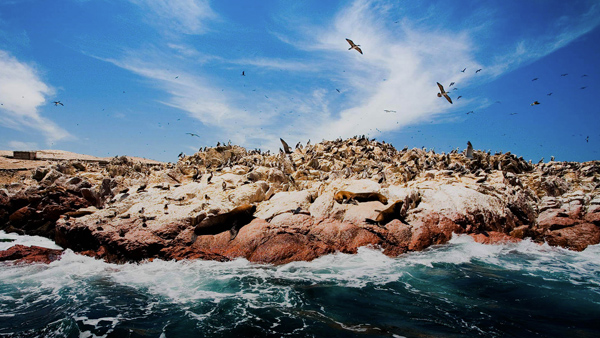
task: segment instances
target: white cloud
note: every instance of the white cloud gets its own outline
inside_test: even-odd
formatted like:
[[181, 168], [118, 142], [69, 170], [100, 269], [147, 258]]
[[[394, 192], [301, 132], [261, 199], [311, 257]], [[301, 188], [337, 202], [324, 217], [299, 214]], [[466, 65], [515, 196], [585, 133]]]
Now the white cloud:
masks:
[[214, 18], [215, 14], [210, 7], [208, 0], [131, 0], [129, 1], [139, 6], [148, 13], [146, 19], [152, 24], [158, 26], [164, 30], [187, 34], [198, 34], [203, 33], [206, 29], [204, 24], [204, 20]]
[[60, 127], [50, 120], [41, 116], [38, 111], [38, 108], [46, 103], [46, 97], [53, 94], [53, 89], [40, 80], [35, 69], [30, 66], [19, 61], [4, 51], [0, 50], [0, 124], [10, 128], [21, 130], [25, 127], [37, 130], [45, 136], [47, 142], [50, 143], [67, 138], [71, 136], [67, 131]]
[[[161, 60], [164, 55], [158, 55], [148, 50], [142, 53], [130, 53], [121, 60], [96, 58], [112, 63], [117, 66], [130, 71], [145, 78], [152, 79], [155, 85], [170, 95], [168, 99], [159, 102], [169, 106], [177, 108], [188, 113], [188, 115], [200, 121], [207, 126], [219, 128], [218, 134], [223, 135], [237, 144], [247, 144], [249, 139], [259, 140], [265, 138], [260, 129], [264, 122], [269, 120], [270, 114], [253, 111], [247, 112], [228, 103], [239, 99], [232, 98], [216, 88], [208, 79], [179, 70]], [[146, 61], [138, 58], [133, 55], [144, 55], [152, 61]], [[177, 78], [172, 74], [186, 73], [187, 75]]]
[[34, 150], [39, 149], [37, 143], [33, 142], [12, 141], [11, 140], [8, 144], [11, 150]]
[[[387, 6], [376, 6], [372, 1], [355, 1], [353, 5], [340, 12], [334, 20], [332, 25], [316, 33], [315, 48], [326, 53], [333, 53], [339, 64], [343, 64], [346, 71], [341, 79], [349, 91], [346, 95], [351, 102], [351, 107], [329, 117], [318, 128], [306, 129], [312, 139], [346, 137], [361, 134], [375, 134], [398, 129], [403, 126], [449, 111], [453, 107], [447, 101], [436, 96], [438, 81], [447, 86], [451, 81], [467, 83], [472, 75], [459, 72], [466, 66], [474, 67], [478, 65], [471, 54], [472, 47], [467, 34], [443, 31], [419, 31], [405, 21], [398, 26], [398, 31], [392, 32], [382, 18], [388, 10]], [[353, 50], [347, 51], [349, 46], [344, 38], [350, 38], [357, 44], [361, 44], [363, 55]], [[396, 113], [384, 112], [395, 109]]]
[[548, 25], [545, 30], [545, 34], [533, 37], [525, 37], [520, 39], [513, 45], [508, 53], [497, 56], [489, 68], [490, 74], [497, 76], [526, 64], [533, 62], [557, 50], [566, 46], [578, 38], [591, 31], [600, 25], [600, 4], [595, 3], [584, 13], [580, 15], [568, 16], [562, 16], [552, 24]]

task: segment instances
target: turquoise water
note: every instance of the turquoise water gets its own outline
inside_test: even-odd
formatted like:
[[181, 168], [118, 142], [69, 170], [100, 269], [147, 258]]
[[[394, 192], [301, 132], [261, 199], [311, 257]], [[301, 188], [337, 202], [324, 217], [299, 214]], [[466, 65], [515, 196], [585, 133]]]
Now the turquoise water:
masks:
[[361, 248], [357, 255], [337, 254], [323, 257], [311, 262], [298, 262], [280, 266], [259, 265], [240, 260], [229, 262], [194, 261], [176, 262], [157, 261], [140, 264], [114, 265], [66, 252], [62, 259], [49, 265], [0, 265], [0, 337], [330, 337], [600, 337], [600, 246], [593, 246], [582, 252], [573, 252], [525, 241], [517, 244], [485, 245], [476, 243], [466, 236], [456, 236], [450, 244], [390, 259], [375, 248]]

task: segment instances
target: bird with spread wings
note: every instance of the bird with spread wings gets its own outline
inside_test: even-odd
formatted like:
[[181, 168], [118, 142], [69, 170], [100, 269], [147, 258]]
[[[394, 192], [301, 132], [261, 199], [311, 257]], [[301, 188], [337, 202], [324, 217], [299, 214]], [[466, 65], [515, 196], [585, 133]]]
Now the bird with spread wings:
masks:
[[353, 41], [347, 38], [346, 37], [346, 41], [350, 44], [350, 48], [348, 50], [354, 49], [358, 51], [360, 54], [364, 54], [363, 53], [359, 46], [361, 45], [356, 45]]

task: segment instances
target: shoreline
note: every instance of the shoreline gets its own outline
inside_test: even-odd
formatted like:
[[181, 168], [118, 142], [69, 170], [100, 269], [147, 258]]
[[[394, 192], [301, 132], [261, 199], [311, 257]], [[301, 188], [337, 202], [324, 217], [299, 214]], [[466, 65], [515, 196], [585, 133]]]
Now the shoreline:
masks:
[[[52, 239], [62, 247], [110, 262], [127, 262], [158, 258], [167, 260], [194, 259], [231, 260], [242, 256], [252, 262], [282, 264], [294, 261], [308, 261], [333, 252], [356, 253], [359, 246], [380, 246], [389, 257], [448, 242], [453, 234], [469, 234], [478, 242], [491, 243], [529, 238], [533, 241], [580, 251], [600, 241], [600, 161], [531, 163], [510, 153], [491, 154], [475, 150], [471, 159], [456, 151], [439, 154], [421, 149], [396, 150], [392, 145], [357, 137], [346, 140], [325, 141], [276, 154], [265, 153], [234, 146], [208, 147], [193, 155], [182, 157], [176, 164], [168, 163], [149, 164], [124, 157], [113, 158], [107, 165], [77, 161], [54, 161], [13, 176], [5, 176], [0, 192], [0, 230], [39, 235]], [[241, 225], [233, 241], [229, 230], [214, 235], [201, 235], [191, 245], [194, 229], [201, 221], [229, 211], [245, 203], [257, 206], [253, 221]], [[377, 193], [387, 199], [341, 204], [333, 197], [340, 191]], [[395, 203], [399, 206], [383, 224], [372, 223], [383, 211]]]

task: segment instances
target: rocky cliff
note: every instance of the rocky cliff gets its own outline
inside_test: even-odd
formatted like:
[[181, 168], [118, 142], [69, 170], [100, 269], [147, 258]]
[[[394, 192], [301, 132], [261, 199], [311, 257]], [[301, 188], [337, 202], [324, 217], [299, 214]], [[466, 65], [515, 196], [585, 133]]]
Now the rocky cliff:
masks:
[[[476, 240], [487, 243], [529, 239], [579, 251], [600, 241], [600, 162], [555, 162], [532, 164], [510, 153], [488, 153], [475, 150], [471, 159], [461, 152], [439, 153], [422, 149], [396, 149], [391, 145], [360, 137], [346, 140], [324, 141], [314, 145], [299, 145], [293, 150], [272, 154], [229, 145], [203, 149], [192, 156], [183, 156], [176, 164], [150, 165], [116, 157], [106, 166], [72, 161], [36, 168], [26, 179], [5, 185], [0, 191], [0, 229], [45, 236], [62, 246], [84, 254], [116, 262], [150, 259], [203, 259], [228, 260], [243, 257], [251, 261], [279, 264], [299, 260], [309, 260], [333, 252], [353, 253], [362, 245], [380, 246], [386, 254], [393, 256], [447, 242], [454, 233], [471, 234]], [[242, 204], [256, 204], [255, 220], [242, 226], [233, 241], [228, 231], [215, 235], [203, 235], [193, 240], [194, 227], [211, 216], [225, 213]], [[342, 190], [352, 192], [377, 192], [388, 198], [388, 203], [373, 201], [340, 204], [334, 198], [335, 193]], [[374, 222], [383, 210], [392, 209], [385, 222]]]

